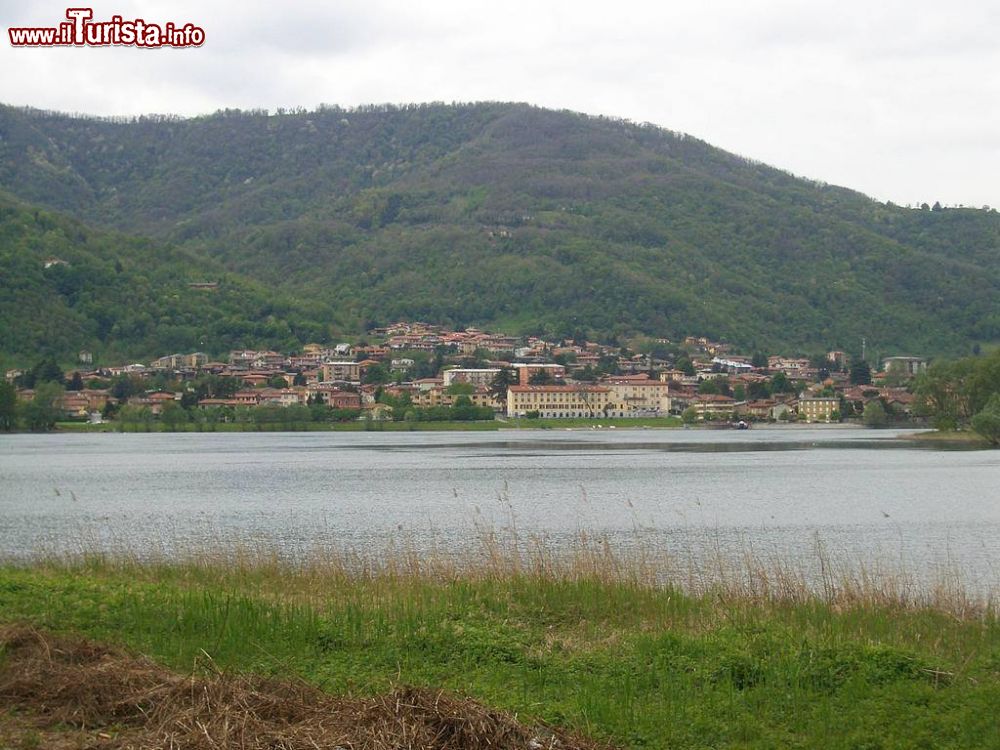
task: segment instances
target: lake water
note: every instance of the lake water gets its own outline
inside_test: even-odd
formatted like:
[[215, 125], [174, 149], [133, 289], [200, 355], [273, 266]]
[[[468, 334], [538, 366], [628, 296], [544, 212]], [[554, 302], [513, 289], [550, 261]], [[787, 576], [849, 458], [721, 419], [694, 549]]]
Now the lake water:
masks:
[[993, 587], [1000, 581], [1000, 451], [939, 450], [898, 439], [899, 432], [857, 429], [790, 427], [744, 431], [660, 430], [577, 430], [429, 433], [425, 432], [15, 435], [0, 436], [0, 557], [19, 558], [46, 553], [105, 549], [172, 554], [178, 550], [252, 540], [291, 556], [323, 546], [375, 551], [403, 538], [415, 547], [458, 547], [472, 543], [477, 526], [507, 527], [513, 519], [521, 536], [540, 535], [554, 546], [574, 540], [580, 531], [603, 534], [621, 545], [641, 543], [681, 552], [713, 548], [735, 553], [746, 548], [791, 560], [815, 557], [817, 543], [837, 558], [894, 564], [920, 576], [944, 566], [957, 571], [973, 585]]

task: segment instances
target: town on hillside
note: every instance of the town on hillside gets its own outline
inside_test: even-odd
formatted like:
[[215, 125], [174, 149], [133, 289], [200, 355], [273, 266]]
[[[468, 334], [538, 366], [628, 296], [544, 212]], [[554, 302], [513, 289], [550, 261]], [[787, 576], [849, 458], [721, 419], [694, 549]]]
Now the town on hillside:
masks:
[[54, 361], [43, 361], [30, 370], [8, 370], [5, 378], [16, 386], [19, 401], [30, 404], [44, 394], [49, 408], [48, 420], [163, 422], [258, 422], [383, 420], [616, 419], [679, 416], [687, 423], [782, 422], [830, 423], [859, 418], [872, 425], [913, 419], [915, 398], [908, 385], [928, 364], [922, 357], [898, 356], [883, 359], [875, 370], [864, 360], [853, 361], [841, 350], [810, 358], [737, 353], [730, 345], [700, 337], [649, 339], [639, 351], [581, 340], [548, 341], [535, 337], [518, 337], [471, 328], [459, 331], [419, 322], [403, 322], [370, 331], [363, 341], [333, 345], [310, 344], [293, 353], [252, 350], [232, 350], [224, 362], [200, 352], [167, 354], [147, 363], [97, 365], [91, 352], [80, 352], [78, 367], [64, 373]]

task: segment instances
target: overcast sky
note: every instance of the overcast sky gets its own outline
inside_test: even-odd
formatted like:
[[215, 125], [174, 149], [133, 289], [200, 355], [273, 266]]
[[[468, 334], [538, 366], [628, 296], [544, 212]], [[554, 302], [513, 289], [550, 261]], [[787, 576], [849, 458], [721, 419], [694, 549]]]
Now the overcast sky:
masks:
[[724, 0], [584, 2], [446, 0], [266, 2], [259, 0], [109, 0], [93, 5], [95, 20], [144, 18], [147, 22], [192, 22], [206, 29], [206, 43], [198, 49], [72, 48], [11, 48], [5, 31], [9, 26], [53, 26], [65, 18], [66, 4], [40, 0], [0, 0], [0, 102], [101, 115], [154, 113], [201, 114], [228, 107], [265, 108], [382, 102], [509, 100], [645, 121], [691, 134], [723, 148], [811, 178], [858, 189], [881, 200], [1000, 206], [1000, 2], [959, 0], [856, 1]]

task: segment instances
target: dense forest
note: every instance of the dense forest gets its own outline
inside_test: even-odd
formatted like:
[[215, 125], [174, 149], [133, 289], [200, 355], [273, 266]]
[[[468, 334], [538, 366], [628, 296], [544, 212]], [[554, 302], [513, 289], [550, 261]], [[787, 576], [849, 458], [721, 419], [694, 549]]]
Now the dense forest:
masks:
[[[261, 344], [282, 347], [296, 346], [302, 339], [325, 338], [330, 334], [322, 322], [327, 316], [323, 309], [291, 302], [210, 262], [152, 241], [89, 228], [78, 221], [38, 209], [28, 208], [0, 193], [0, 350], [11, 362], [30, 363], [45, 355], [71, 361], [81, 349], [90, 351], [99, 361], [113, 362], [132, 357], [146, 357], [157, 352], [192, 351], [221, 352], [228, 348]], [[208, 282], [218, 287], [207, 290], [189, 286]]]
[[[133, 264], [146, 252], [164, 277], [192, 278], [172, 257], [235, 279], [233, 294], [196, 303], [199, 311], [221, 304], [233, 334], [217, 341], [309, 339], [401, 318], [559, 335], [580, 331], [604, 340], [642, 333], [674, 337], [692, 333], [729, 340], [749, 350], [791, 351], [856, 350], [862, 336], [879, 353], [959, 354], [1000, 339], [1000, 216], [994, 210], [957, 208], [919, 210], [878, 203], [858, 193], [801, 179], [661, 128], [516, 104], [485, 103], [281, 112], [226, 111], [200, 118], [149, 117], [130, 120], [92, 119], [0, 106], [0, 186], [20, 199], [138, 239], [112, 235]], [[151, 326], [141, 333], [122, 326], [111, 335], [88, 308], [75, 307], [74, 328], [53, 324], [67, 337], [78, 331], [133, 352], [177, 350], [198, 311], [170, 311], [161, 336], [158, 310], [148, 310]], [[60, 348], [36, 321], [34, 332], [18, 340]], [[108, 242], [88, 249], [95, 262], [115, 264]], [[148, 295], [133, 292], [131, 315], [141, 315]], [[64, 300], [54, 299], [53, 321], [67, 316]], [[1, 253], [21, 255], [5, 236]], [[299, 300], [294, 310], [279, 299]]]

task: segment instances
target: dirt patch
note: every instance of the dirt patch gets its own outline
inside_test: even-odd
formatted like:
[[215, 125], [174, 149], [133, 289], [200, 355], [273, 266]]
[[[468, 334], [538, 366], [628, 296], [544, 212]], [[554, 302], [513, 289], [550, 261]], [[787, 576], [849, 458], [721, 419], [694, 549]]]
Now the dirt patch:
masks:
[[50, 747], [59, 738], [61, 747], [145, 750], [157, 748], [268, 750], [379, 750], [391, 748], [458, 750], [477, 748], [533, 750], [597, 750], [601, 745], [557, 729], [523, 724], [511, 715], [439, 691], [405, 687], [369, 700], [331, 696], [304, 683], [214, 672], [187, 676], [172, 672], [143, 657], [80, 638], [56, 636], [21, 626], [0, 629], [0, 738], [11, 747]]

